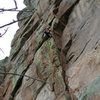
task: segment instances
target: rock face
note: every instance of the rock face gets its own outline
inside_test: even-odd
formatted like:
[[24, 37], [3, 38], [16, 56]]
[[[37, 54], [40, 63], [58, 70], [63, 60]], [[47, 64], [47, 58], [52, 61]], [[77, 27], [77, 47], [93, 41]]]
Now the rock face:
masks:
[[16, 33], [12, 42], [11, 47], [12, 47], [9, 58], [9, 62], [7, 68], [7, 73], [11, 73], [6, 75], [4, 78], [4, 84], [2, 93], [2, 97], [0, 100], [100, 100], [100, 42], [100, 0], [24, 0], [26, 8], [19, 12], [17, 19], [21, 19], [25, 18], [19, 22], [19, 28]]
[[6, 59], [0, 60], [0, 100], [2, 99], [2, 94], [3, 96], [2, 92], [3, 94], [4, 84], [4, 80], [5, 74], [2, 74], [2, 72], [5, 72], [9, 70], [7, 70], [8, 68], [7, 69], [8, 61], [8, 57], [4, 58]]

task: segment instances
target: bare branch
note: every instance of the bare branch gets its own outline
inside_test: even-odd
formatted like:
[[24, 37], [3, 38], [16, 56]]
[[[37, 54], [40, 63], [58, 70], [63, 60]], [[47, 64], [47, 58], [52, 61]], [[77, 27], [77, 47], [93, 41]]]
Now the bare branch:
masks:
[[16, 9], [18, 9], [16, 0], [13, 0], [15, 5], [15, 8], [7, 9], [2, 8], [1, 7], [0, 12], [9, 11], [20, 11]]
[[14, 20], [11, 22], [7, 24], [0, 26], [0, 28], [3, 28], [7, 26], [11, 25], [15, 23], [26, 19], [30, 17], [32, 15], [25, 17], [18, 20]]
[[4, 30], [6, 31], [2, 34], [0, 32], [0, 37], [1, 37], [6, 34], [6, 33], [8, 30], [8, 28]]
[[[19, 74], [8, 72], [2, 72], [0, 71], [1, 76], [2, 75], [6, 74], [10, 75], [14, 75], [24, 77], [26, 77], [30, 79], [36, 80], [40, 82], [44, 82], [46, 81], [44, 81], [40, 79], [34, 78], [27, 75]], [[47, 82], [45, 83], [47, 83], [50, 84]]]
[[14, 0], [15, 5], [15, 9], [18, 9], [16, 0]]
[[10, 11], [14, 11], [19, 12], [21, 10], [13, 9], [6, 9], [2, 8], [1, 7], [0, 12]]
[[0, 51], [4, 54], [4, 52], [0, 47]]

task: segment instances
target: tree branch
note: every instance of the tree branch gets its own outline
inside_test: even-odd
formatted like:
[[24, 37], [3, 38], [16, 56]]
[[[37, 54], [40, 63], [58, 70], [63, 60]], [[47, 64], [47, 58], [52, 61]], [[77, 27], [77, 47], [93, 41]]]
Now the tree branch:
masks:
[[18, 20], [14, 20], [11, 22], [7, 24], [0, 26], [0, 28], [3, 28], [7, 26], [11, 25], [15, 23], [26, 19], [30, 17], [32, 15], [25, 17]]
[[10, 11], [14, 11], [19, 12], [21, 10], [13, 9], [6, 9], [2, 8], [1, 7], [0, 12]]
[[0, 47], [0, 51], [4, 54], [4, 52]]
[[7, 9], [2, 8], [1, 7], [0, 12], [9, 11], [20, 11], [16, 9], [18, 9], [16, 0], [13, 0], [15, 5], [15, 8]]
[[14, 0], [15, 8], [15, 9], [19, 8], [17, 6], [17, 4], [16, 0]]
[[1, 37], [6, 34], [6, 33], [8, 30], [8, 28], [4, 30], [6, 31], [2, 34], [0, 32], [0, 37]]
[[[19, 74], [8, 72], [2, 72], [0, 71], [1, 76], [3, 74], [14, 75], [18, 76], [25, 77], [35, 80], [36, 80], [40, 82], [46, 82], [44, 81], [40, 79], [34, 78], [27, 75]], [[45, 83], [47, 83], [50, 84], [47, 82]]]

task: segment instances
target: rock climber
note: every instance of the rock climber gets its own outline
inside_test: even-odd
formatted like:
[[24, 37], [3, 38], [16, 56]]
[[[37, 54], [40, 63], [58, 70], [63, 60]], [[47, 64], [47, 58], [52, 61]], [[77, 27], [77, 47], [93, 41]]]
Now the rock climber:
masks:
[[44, 31], [45, 35], [49, 37], [52, 37], [52, 34], [50, 30], [50, 27], [46, 27]]

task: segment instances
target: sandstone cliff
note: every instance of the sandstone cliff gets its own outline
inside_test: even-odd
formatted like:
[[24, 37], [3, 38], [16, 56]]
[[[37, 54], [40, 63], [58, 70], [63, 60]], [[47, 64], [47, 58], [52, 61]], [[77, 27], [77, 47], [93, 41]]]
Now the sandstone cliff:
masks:
[[16, 33], [12, 42], [11, 47], [12, 47], [9, 58], [8, 62], [8, 66], [6, 68], [6, 72], [13, 73], [15, 75], [10, 74], [6, 74], [3, 78], [3, 86], [0, 87], [1, 100], [100, 100], [100, 25], [100, 0], [24, 0], [24, 4], [26, 5], [26, 8], [19, 12], [17, 17], [20, 19], [24, 18], [25, 19], [19, 22], [19, 28]]

